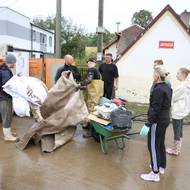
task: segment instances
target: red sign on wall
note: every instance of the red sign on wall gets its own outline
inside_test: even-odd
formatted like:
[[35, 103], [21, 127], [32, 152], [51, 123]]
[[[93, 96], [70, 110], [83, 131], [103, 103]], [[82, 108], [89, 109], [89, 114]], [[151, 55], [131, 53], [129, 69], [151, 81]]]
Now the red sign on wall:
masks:
[[159, 41], [159, 48], [166, 48], [173, 49], [174, 47], [174, 41]]

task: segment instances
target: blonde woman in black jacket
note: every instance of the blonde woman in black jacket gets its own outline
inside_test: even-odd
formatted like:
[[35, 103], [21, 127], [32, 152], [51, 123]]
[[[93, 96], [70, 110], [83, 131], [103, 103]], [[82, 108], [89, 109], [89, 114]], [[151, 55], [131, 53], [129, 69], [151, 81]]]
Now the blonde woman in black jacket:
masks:
[[148, 112], [148, 119], [149, 125], [148, 123], [149, 128], [148, 137], [148, 148], [150, 153], [151, 167], [152, 171], [150, 173], [146, 174], [141, 174], [141, 178], [144, 180], [149, 181], [153, 181], [157, 182], [161, 180], [160, 179], [159, 173], [164, 174], [164, 171], [166, 167], [166, 159], [165, 142], [165, 138], [166, 128], [168, 127], [170, 119], [169, 113], [170, 111], [172, 94], [172, 90], [165, 82], [166, 76], [167, 78], [167, 73], [165, 69], [159, 67], [154, 69], [153, 79], [154, 79], [155, 84], [153, 89], [150, 95], [150, 102]]

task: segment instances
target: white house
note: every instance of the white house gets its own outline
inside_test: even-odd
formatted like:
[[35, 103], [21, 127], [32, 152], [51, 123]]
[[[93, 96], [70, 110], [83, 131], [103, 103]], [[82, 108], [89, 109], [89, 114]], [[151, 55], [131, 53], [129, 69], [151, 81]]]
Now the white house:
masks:
[[17, 58], [16, 69], [15, 73], [24, 76], [29, 76], [29, 57], [39, 58], [45, 54], [54, 54], [54, 32], [36, 26], [30, 22], [30, 18], [19, 13], [7, 7], [0, 7], [0, 56], [5, 56], [6, 52], [10, 51], [7, 47], [8, 45], [13, 47], [13, 52]]
[[[16, 49], [21, 49], [31, 51], [31, 56], [40, 57], [40, 55], [44, 53], [47, 54], [54, 54], [54, 32], [36, 26], [30, 22], [30, 18], [19, 13], [7, 7], [0, 7], [0, 46], [5, 45], [10, 45], [14, 47]], [[39, 53], [34, 53], [37, 52]]]
[[[42, 28], [31, 23], [32, 38], [31, 41], [32, 42], [31, 47], [32, 45], [31, 49], [34, 50], [41, 51], [45, 53], [54, 54], [54, 33], [52, 31], [46, 30]], [[34, 52], [33, 52], [33, 58], [35, 54], [36, 55], [35, 58], [38, 54]]]
[[171, 74], [171, 78], [172, 86], [175, 87], [176, 83], [176, 73], [179, 67], [185, 67], [190, 68], [190, 58], [189, 54], [190, 48], [190, 32], [186, 25], [182, 22], [180, 18], [172, 8], [168, 4], [159, 14], [149, 25], [145, 30], [141, 32], [133, 43], [128, 46], [122, 54], [118, 58], [116, 62], [119, 72], [120, 77], [119, 80], [119, 89], [117, 95], [126, 97], [129, 101], [144, 102], [148, 102], [149, 98], [149, 93], [152, 82], [153, 64], [154, 60], [158, 59], [162, 59], [166, 67]]

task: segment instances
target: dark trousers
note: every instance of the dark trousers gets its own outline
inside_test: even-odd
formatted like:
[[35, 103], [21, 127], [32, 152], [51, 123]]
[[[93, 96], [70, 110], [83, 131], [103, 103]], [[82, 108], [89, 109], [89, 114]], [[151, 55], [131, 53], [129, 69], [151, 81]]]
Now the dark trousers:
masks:
[[2, 124], [3, 128], [9, 128], [11, 127], [12, 117], [12, 99], [11, 98], [4, 100], [0, 100], [0, 113], [2, 121]]
[[179, 119], [172, 119], [173, 128], [174, 134], [174, 140], [176, 141], [180, 141], [180, 138], [184, 137], [183, 136], [183, 119], [177, 120]]
[[103, 96], [109, 99], [113, 98], [112, 97], [112, 95], [114, 84], [113, 83], [104, 82], [104, 92]]
[[160, 124], [154, 124], [152, 125], [148, 134], [148, 148], [150, 153], [151, 161], [152, 170], [154, 173], [158, 173], [159, 171], [159, 167], [166, 168], [166, 159], [165, 142], [165, 137], [166, 129], [169, 124], [169, 122], [164, 122]]

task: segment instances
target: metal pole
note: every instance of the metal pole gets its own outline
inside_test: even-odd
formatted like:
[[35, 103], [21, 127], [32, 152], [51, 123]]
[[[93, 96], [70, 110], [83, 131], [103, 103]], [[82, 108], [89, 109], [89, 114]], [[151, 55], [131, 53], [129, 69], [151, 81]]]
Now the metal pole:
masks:
[[55, 43], [56, 47], [56, 58], [61, 58], [61, 0], [56, 0], [56, 37], [55, 35], [56, 43], [55, 41], [56, 45]]
[[116, 22], [117, 28], [117, 33], [119, 33], [119, 26], [121, 23], [120, 22]]
[[103, 43], [103, 35], [104, 31], [103, 24], [103, 16], [104, 4], [104, 0], [99, 0], [98, 18], [98, 24], [97, 31], [98, 35], [97, 46], [97, 60], [99, 64], [100, 64], [100, 63], [102, 60]]

